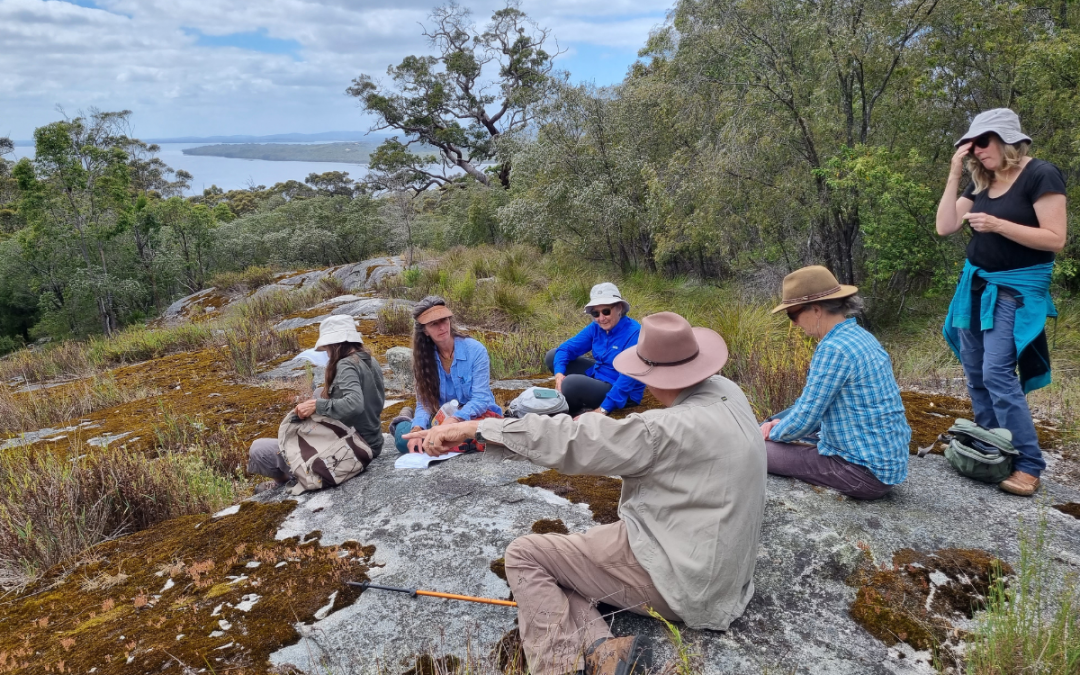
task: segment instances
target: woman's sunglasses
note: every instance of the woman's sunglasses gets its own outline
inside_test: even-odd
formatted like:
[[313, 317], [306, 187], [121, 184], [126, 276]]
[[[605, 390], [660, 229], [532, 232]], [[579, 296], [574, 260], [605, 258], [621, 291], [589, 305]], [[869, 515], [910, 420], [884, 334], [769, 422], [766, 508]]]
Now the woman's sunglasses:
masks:
[[602, 315], [605, 316], [610, 316], [613, 309], [609, 307], [601, 310], [590, 310], [589, 313], [593, 318], [597, 318]]
[[976, 148], [983, 149], [987, 148], [990, 144], [995, 134], [988, 133], [980, 136], [972, 140], [972, 148]]
[[796, 321], [801, 313], [806, 310], [807, 306], [805, 305], [801, 305], [786, 312], [788, 317], [792, 322]]

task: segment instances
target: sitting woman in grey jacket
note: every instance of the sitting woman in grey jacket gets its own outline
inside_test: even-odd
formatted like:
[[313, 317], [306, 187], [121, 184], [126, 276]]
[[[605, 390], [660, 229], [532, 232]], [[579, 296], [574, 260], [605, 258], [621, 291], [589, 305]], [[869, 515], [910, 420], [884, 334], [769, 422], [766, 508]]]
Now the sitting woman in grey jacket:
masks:
[[[380, 427], [380, 417], [384, 404], [384, 385], [380, 366], [363, 345], [362, 335], [356, 328], [352, 316], [334, 315], [320, 323], [320, 336], [314, 349], [327, 352], [329, 359], [326, 369], [324, 385], [315, 391], [314, 397], [298, 404], [294, 412], [302, 419], [317, 414], [335, 419], [353, 427], [369, 445], [375, 457], [379, 456], [383, 443]], [[284, 458], [278, 453], [278, 439], [260, 438], [251, 443], [247, 473], [273, 478], [256, 487], [256, 493], [281, 486], [292, 478]]]

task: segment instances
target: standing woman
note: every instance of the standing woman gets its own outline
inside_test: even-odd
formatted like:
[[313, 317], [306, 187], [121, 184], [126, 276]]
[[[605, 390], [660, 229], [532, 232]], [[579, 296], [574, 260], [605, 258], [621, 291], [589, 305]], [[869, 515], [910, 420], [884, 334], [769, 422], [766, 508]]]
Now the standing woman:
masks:
[[[1049, 293], [1054, 257], [1066, 244], [1066, 185], [1061, 170], [1047, 162], [1026, 156], [1032, 139], [1022, 133], [1018, 116], [1010, 109], [1000, 108], [980, 113], [956, 145], [945, 190], [937, 210], [936, 231], [943, 237], [959, 231], [965, 219], [972, 229], [965, 263], [944, 327], [945, 338], [963, 365], [976, 423], [988, 428], [1007, 427], [1019, 456], [1014, 459], [1012, 475], [999, 485], [1002, 490], [1025, 497], [1036, 493], [1045, 464], [1025, 394], [1050, 383], [1050, 359], [1044, 329], [1046, 316], [1057, 316]], [[965, 161], [973, 182], [956, 198]]]
[[[294, 412], [303, 420], [316, 413], [342, 422], [354, 428], [370, 447], [375, 458], [381, 453], [383, 442], [380, 418], [384, 403], [384, 386], [381, 368], [364, 346], [362, 335], [356, 328], [354, 318], [345, 314], [327, 317], [320, 325], [320, 335], [314, 349], [327, 352], [329, 359], [326, 369], [323, 386], [315, 391], [314, 397], [297, 405]], [[273, 479], [256, 487], [256, 493], [282, 485], [292, 478], [288, 465], [279, 453], [277, 439], [257, 439], [251, 445], [247, 470], [252, 474], [263, 475]]]
[[402, 438], [403, 434], [430, 428], [434, 415], [444, 403], [457, 399], [459, 408], [455, 415], [444, 420], [446, 424], [491, 417], [502, 417], [502, 412], [495, 400], [490, 384], [490, 366], [488, 352], [482, 343], [456, 332], [452, 323], [453, 314], [441, 296], [427, 296], [414, 307], [413, 370], [416, 393], [416, 415], [411, 419], [411, 411], [407, 408], [392, 422], [397, 450], [401, 453], [422, 451], [420, 439], [408, 441]]

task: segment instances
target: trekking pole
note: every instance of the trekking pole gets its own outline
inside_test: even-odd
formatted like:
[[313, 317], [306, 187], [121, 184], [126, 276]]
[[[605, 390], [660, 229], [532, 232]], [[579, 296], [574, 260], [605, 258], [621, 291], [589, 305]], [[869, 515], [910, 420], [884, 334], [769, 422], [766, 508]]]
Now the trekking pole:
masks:
[[346, 584], [366, 589], [376, 589], [397, 592], [406, 593], [414, 597], [418, 595], [454, 600], [474, 602], [488, 604], [504, 606], [516, 607], [517, 603], [513, 601], [460, 595], [415, 589], [411, 589], [378, 585], [366, 582], [357, 582], [347, 581]]

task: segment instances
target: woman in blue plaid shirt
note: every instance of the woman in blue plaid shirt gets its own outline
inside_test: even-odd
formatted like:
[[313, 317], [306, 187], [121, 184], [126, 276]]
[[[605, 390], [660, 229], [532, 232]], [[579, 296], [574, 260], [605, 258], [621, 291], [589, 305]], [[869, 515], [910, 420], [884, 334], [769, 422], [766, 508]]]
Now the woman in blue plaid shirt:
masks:
[[793, 406], [760, 426], [766, 444], [768, 473], [794, 477], [816, 485], [830, 487], [856, 499], [878, 499], [906, 478], [911, 433], [889, 357], [877, 340], [851, 317], [863, 308], [855, 286], [840, 285], [828, 269], [812, 265], [792, 273], [783, 280], [783, 302], [772, 312], [786, 311], [792, 322], [813, 338], [820, 339], [810, 365], [805, 388]]

